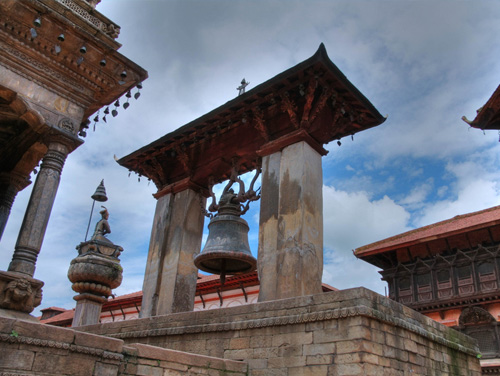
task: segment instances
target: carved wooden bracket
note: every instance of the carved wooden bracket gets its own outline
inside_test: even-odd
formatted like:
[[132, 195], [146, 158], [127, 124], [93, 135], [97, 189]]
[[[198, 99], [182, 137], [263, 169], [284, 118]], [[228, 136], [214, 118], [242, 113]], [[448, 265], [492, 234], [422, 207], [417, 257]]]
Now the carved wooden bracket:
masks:
[[282, 106], [282, 110], [288, 113], [291, 122], [295, 129], [298, 129], [300, 126], [297, 116], [297, 105], [291, 100], [288, 92], [284, 92], [286, 93], [279, 95], [282, 100], [281, 104]]

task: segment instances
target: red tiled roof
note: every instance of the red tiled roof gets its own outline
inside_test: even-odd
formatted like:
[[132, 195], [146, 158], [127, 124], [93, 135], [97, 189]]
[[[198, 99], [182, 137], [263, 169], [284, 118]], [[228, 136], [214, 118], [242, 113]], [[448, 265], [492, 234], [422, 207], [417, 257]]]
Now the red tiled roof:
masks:
[[110, 299], [110, 302], [114, 301], [115, 302], [119, 301], [124, 300], [132, 299], [138, 297], [142, 297], [142, 291], [137, 291], [139, 292], [135, 292], [118, 296], [115, 297]]
[[64, 312], [44, 320], [40, 320], [41, 323], [47, 324], [56, 323], [54, 322], [61, 323], [68, 321], [70, 325], [71, 324], [74, 314], [74, 309], [69, 309], [71, 310], [64, 310]]
[[66, 309], [59, 307], [52, 306], [52, 307], [45, 308], [41, 310], [41, 312], [48, 311], [58, 311], [62, 312], [66, 311]]
[[358, 248], [354, 252], [356, 256], [361, 258], [367, 256], [381, 253], [396, 249], [451, 236], [457, 234], [488, 227], [500, 224], [500, 206], [496, 206], [484, 210], [456, 216], [450, 219], [416, 229]]

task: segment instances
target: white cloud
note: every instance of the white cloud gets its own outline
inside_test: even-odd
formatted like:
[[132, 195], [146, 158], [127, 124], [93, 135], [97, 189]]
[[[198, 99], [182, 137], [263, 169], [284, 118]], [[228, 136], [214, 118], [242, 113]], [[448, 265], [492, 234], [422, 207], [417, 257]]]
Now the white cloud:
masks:
[[372, 289], [383, 294], [383, 283], [379, 281], [380, 278], [375, 267], [363, 261], [359, 260], [352, 254], [352, 250], [362, 246], [408, 230], [407, 225], [410, 215], [405, 209], [386, 196], [379, 200], [371, 201], [369, 195], [364, 191], [352, 192], [341, 191], [329, 186], [323, 186], [324, 215], [324, 234], [325, 256], [323, 280], [337, 288], [344, 288], [362, 286]]

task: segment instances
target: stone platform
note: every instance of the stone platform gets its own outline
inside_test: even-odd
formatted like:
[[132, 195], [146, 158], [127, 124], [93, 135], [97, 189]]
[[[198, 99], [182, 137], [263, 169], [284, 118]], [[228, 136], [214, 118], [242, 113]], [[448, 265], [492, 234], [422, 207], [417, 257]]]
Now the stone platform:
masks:
[[61, 375], [82, 376], [122, 376], [145, 375], [157, 376], [161, 375], [178, 376], [187, 375], [246, 376], [248, 367], [246, 363], [187, 353], [140, 344], [124, 345], [124, 341], [53, 326], [8, 318], [0, 318], [0, 376], [57, 376]]
[[222, 359], [242, 361], [248, 363], [248, 375], [382, 375], [386, 376], [399, 375], [453, 375], [476, 376], [481, 374], [477, 344], [473, 339], [438, 323], [400, 304], [364, 288], [353, 289], [216, 310], [181, 313], [142, 319], [82, 327], [78, 330], [120, 339], [129, 344], [140, 343]]

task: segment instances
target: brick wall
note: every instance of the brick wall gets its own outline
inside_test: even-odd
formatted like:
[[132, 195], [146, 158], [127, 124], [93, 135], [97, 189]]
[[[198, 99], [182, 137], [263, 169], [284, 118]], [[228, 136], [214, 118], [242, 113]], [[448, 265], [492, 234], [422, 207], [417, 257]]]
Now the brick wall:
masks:
[[140, 320], [83, 327], [82, 330], [122, 339], [128, 343], [137, 342], [192, 353], [248, 362], [249, 375], [385, 375], [454, 375], [481, 375], [477, 345], [472, 339], [395, 302], [363, 288], [354, 289], [217, 310], [181, 313]]

